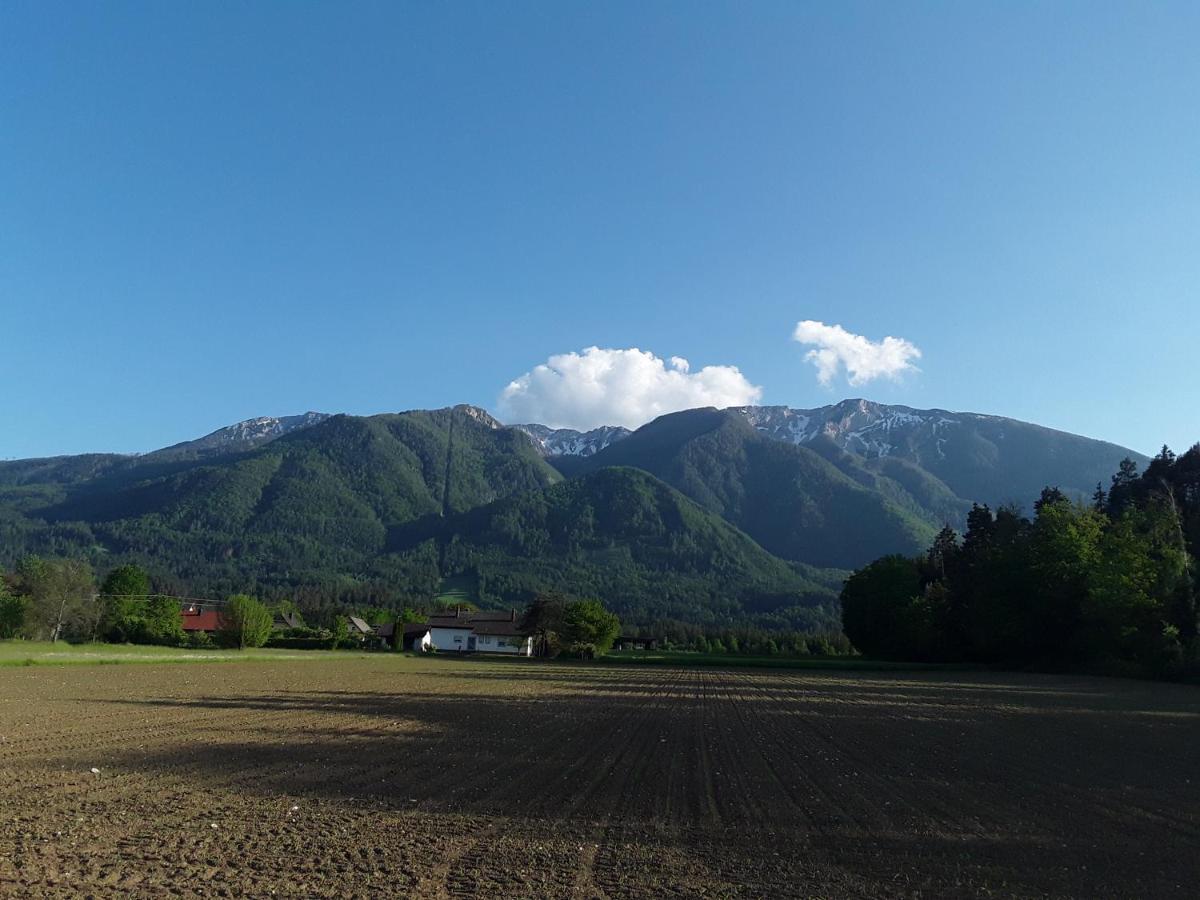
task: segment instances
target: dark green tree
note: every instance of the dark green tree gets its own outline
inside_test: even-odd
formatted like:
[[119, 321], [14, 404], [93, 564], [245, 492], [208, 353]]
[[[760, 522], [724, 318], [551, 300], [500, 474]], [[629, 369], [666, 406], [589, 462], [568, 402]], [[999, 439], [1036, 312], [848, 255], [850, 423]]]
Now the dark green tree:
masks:
[[959, 554], [958, 534], [948, 525], [939, 532], [932, 545], [928, 554], [928, 563], [934, 577], [944, 581], [955, 568]]
[[0, 639], [10, 639], [20, 636], [23, 632], [25, 622], [27, 603], [27, 599], [12, 592], [3, 578], [0, 578]]
[[1117, 515], [1134, 499], [1138, 481], [1138, 470], [1136, 462], [1127, 456], [1120, 462], [1118, 472], [1112, 476], [1112, 481], [1109, 491], [1109, 508], [1110, 514]]
[[930, 633], [921, 598], [922, 588], [920, 566], [917, 561], [900, 555], [890, 555], [877, 560], [852, 575], [846, 582], [841, 595], [844, 632], [857, 649], [865, 655], [886, 659], [919, 659], [932, 652], [935, 637]]
[[100, 624], [100, 631], [107, 640], [118, 642], [137, 640], [137, 636], [144, 626], [144, 608], [150, 593], [149, 575], [140, 567], [133, 564], [126, 564], [118, 567], [109, 572], [100, 587], [100, 603], [102, 608]]
[[555, 655], [559, 648], [565, 607], [568, 601], [565, 595], [558, 592], [536, 593], [524, 611], [518, 622], [518, 629], [520, 633], [532, 639], [534, 656], [547, 657]]

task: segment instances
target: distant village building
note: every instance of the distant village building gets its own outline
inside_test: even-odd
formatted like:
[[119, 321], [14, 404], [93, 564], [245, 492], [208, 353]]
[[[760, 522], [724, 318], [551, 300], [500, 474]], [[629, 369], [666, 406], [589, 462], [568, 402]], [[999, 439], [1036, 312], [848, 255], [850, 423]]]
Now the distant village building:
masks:
[[516, 610], [504, 612], [469, 612], [460, 610], [452, 614], [430, 616], [428, 624], [432, 647], [441, 652], [485, 652], [532, 656], [532, 638], [519, 633]]
[[198, 604], [189, 604], [182, 607], [181, 612], [181, 623], [184, 632], [188, 634], [202, 632], [212, 635], [219, 631], [222, 625], [222, 616], [220, 610], [212, 607], [206, 608]]
[[403, 623], [400, 636], [401, 644], [401, 649], [425, 652], [433, 648], [430, 627], [425, 623]]
[[292, 629], [297, 629], [305, 627], [302, 619], [296, 612], [276, 611], [274, 616], [273, 625], [273, 629], [280, 631]]
[[625, 650], [657, 650], [659, 643], [657, 638], [647, 636], [627, 635], [621, 635], [615, 643], [616, 649]]
[[376, 633], [384, 645], [397, 650], [402, 650], [424, 652], [430, 650], [432, 645], [429, 625], [423, 623], [386, 623], [376, 626]]

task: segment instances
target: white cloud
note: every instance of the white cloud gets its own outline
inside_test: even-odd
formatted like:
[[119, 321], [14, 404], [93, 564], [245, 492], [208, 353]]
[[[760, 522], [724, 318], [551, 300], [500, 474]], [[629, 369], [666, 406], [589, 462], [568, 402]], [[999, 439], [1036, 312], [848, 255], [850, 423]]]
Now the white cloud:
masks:
[[798, 323], [793, 334], [793, 339], [802, 344], [816, 346], [804, 356], [816, 367], [818, 380], [827, 387], [844, 366], [850, 386], [858, 386], [881, 377], [895, 379], [905, 372], [918, 371], [913, 361], [922, 357], [921, 350], [906, 339], [889, 336], [878, 342], [847, 331], [839, 325], [827, 325], [819, 321], [805, 320]]
[[635, 428], [667, 412], [706, 406], [724, 407], [758, 404], [763, 389], [750, 383], [735, 366], [707, 366], [693, 373], [689, 361], [677, 355], [666, 361], [639, 349], [604, 349], [592, 346], [582, 351], [555, 355], [510, 383], [500, 395], [500, 408], [506, 421], [588, 430], [601, 425], [619, 425]]

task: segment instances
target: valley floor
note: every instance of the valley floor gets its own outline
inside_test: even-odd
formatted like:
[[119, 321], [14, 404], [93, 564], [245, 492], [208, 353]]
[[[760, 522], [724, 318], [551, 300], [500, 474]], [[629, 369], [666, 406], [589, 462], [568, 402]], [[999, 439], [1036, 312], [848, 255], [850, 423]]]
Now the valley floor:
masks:
[[1089, 678], [962, 672], [883, 673], [564, 666], [380, 655], [242, 664], [34, 667], [0, 669], [0, 896], [481, 896], [556, 897], [1195, 896], [1200, 841], [1200, 688]]

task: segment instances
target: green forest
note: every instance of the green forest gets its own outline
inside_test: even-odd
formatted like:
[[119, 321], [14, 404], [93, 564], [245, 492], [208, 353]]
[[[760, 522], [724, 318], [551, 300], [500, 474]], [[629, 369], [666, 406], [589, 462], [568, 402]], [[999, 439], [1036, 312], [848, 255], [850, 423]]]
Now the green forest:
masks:
[[1140, 474], [1134, 461], [1126, 459], [1108, 485], [1098, 484], [1090, 504], [1071, 500], [1054, 487], [1044, 489], [1030, 518], [1011, 508], [973, 507], [962, 539], [951, 529], [942, 530], [924, 555], [887, 555], [852, 574], [841, 593], [844, 632], [864, 654], [887, 659], [976, 662], [1170, 676], [1200, 672], [1197, 612], [1197, 559], [1200, 555], [1200, 444], [1178, 457], [1165, 447]]

